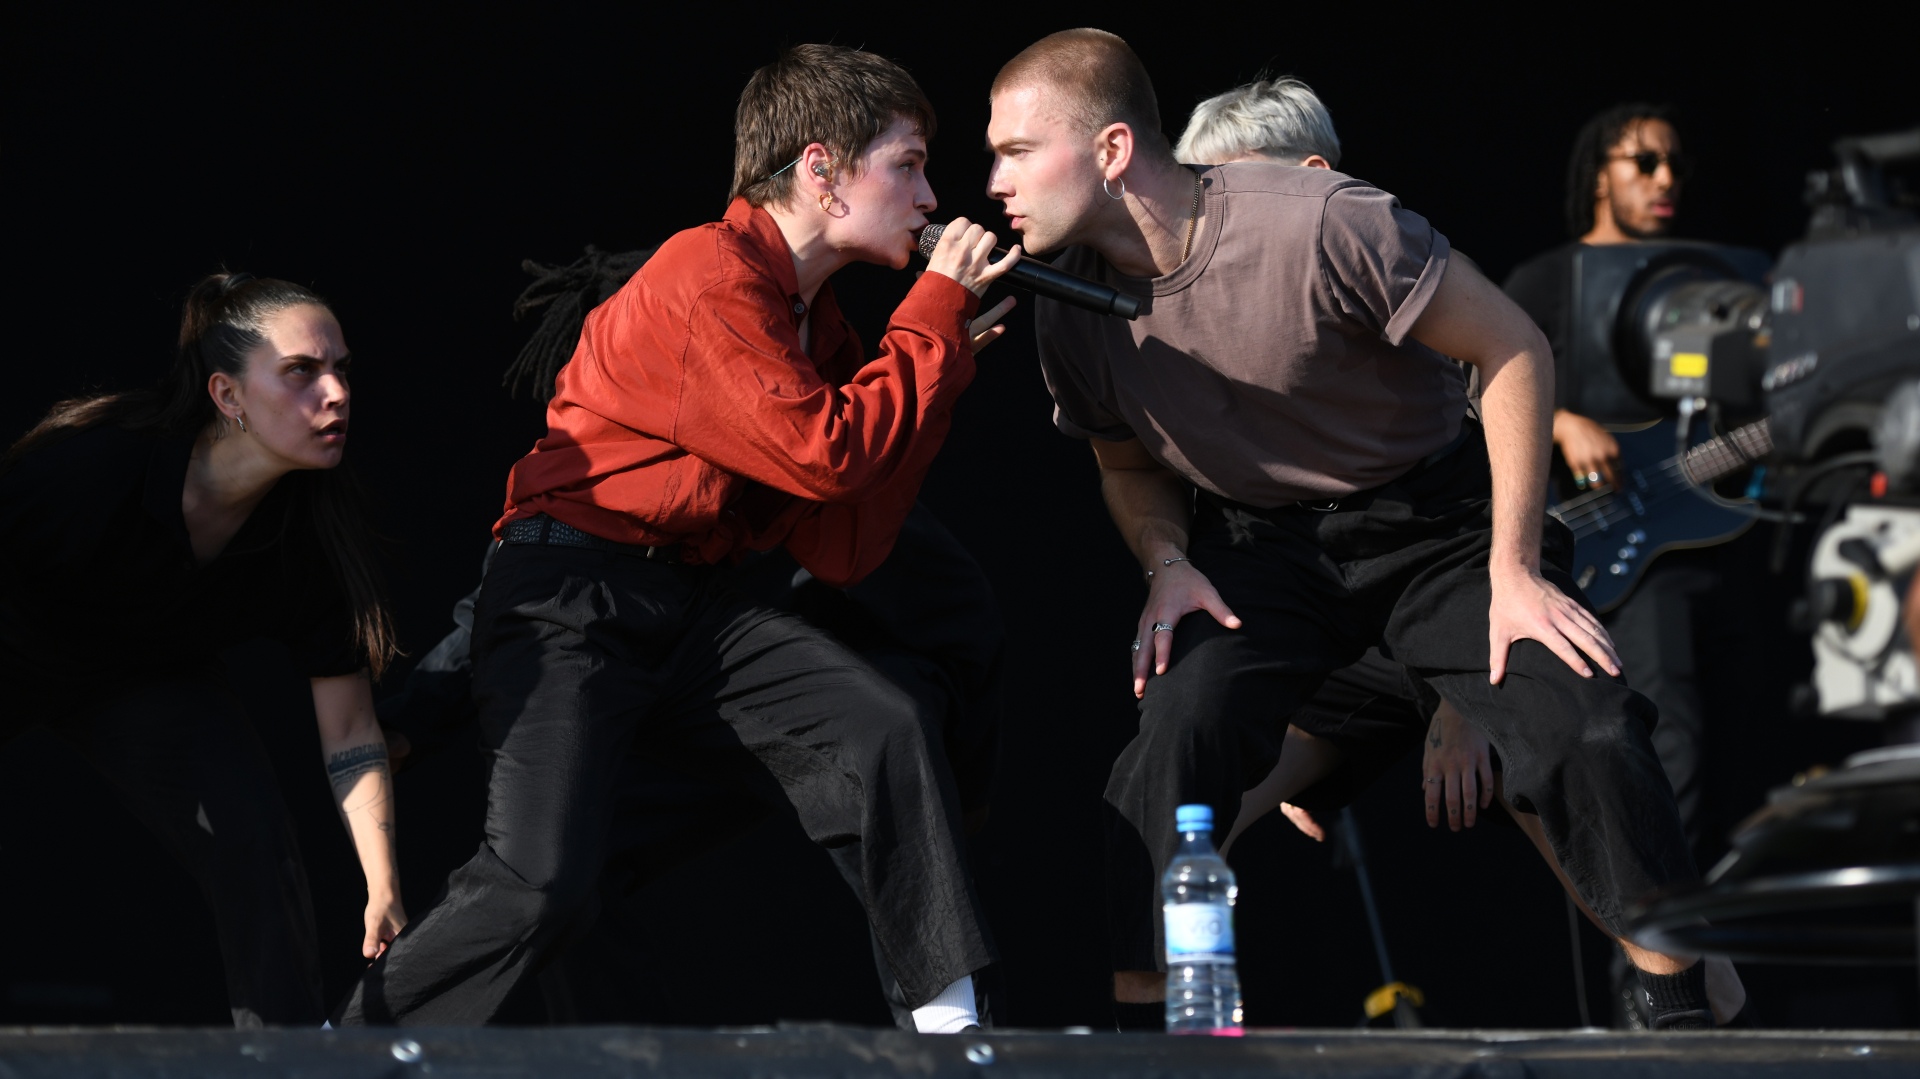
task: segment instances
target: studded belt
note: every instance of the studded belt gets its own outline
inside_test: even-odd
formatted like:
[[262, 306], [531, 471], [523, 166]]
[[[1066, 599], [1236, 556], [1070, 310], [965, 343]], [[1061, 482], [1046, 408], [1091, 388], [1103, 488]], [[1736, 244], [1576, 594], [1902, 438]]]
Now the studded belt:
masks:
[[502, 539], [507, 544], [560, 546], [599, 550], [674, 564], [681, 563], [680, 546], [650, 546], [616, 542], [587, 533], [546, 515], [541, 514], [509, 523], [504, 530]]

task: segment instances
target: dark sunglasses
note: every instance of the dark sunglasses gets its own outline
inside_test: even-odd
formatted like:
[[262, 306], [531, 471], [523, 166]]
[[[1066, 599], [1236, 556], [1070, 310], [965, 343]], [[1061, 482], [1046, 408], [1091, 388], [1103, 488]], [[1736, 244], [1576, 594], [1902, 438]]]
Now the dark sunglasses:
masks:
[[1677, 152], [1668, 154], [1652, 151], [1643, 151], [1633, 154], [1613, 155], [1610, 160], [1632, 161], [1643, 176], [1653, 176], [1662, 163], [1667, 165], [1675, 179], [1683, 179], [1690, 171], [1691, 161], [1684, 154]]

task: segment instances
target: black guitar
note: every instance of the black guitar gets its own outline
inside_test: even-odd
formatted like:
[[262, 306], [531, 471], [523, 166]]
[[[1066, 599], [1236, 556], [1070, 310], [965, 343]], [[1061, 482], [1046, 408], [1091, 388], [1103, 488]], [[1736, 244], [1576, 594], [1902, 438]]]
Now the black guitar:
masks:
[[1701, 442], [1682, 454], [1674, 454], [1677, 420], [1666, 420], [1645, 429], [1615, 434], [1622, 454], [1615, 471], [1620, 487], [1602, 486], [1551, 507], [1548, 512], [1572, 529], [1576, 542], [1573, 575], [1596, 609], [1607, 612], [1622, 603], [1650, 564], [1660, 554], [1673, 549], [1706, 547], [1728, 542], [1751, 528], [1755, 515], [1742, 504], [1717, 497], [1707, 485], [1768, 454], [1773, 443], [1765, 420]]

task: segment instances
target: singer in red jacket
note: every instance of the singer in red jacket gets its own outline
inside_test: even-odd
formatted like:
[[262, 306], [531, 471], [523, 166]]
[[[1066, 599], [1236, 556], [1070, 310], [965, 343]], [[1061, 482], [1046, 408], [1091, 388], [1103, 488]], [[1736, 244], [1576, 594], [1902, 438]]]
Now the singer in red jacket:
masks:
[[799, 618], [751, 603], [732, 586], [729, 567], [747, 552], [783, 545], [820, 580], [851, 584], [883, 561], [949, 428], [951, 407], [974, 373], [972, 350], [1000, 332], [971, 325], [980, 293], [1018, 259], [989, 264], [994, 237], [960, 219], [948, 229], [869, 361], [840, 312], [826, 278], [853, 260], [905, 268], [935, 200], [923, 172], [934, 113], [911, 76], [888, 60], [842, 46], [799, 45], [753, 75], [739, 104], [733, 201], [723, 220], [677, 234], [587, 320], [574, 355], [557, 379], [546, 436], [514, 468], [472, 629], [474, 695], [492, 762], [485, 842], [449, 880], [447, 896], [370, 968], [340, 1011], [340, 1023], [468, 1024], [489, 1021], [520, 979], [539, 970], [569, 924], [583, 921], [603, 863], [621, 844], [620, 777], [632, 754], [771, 804], [827, 848], [858, 846], [868, 915], [880, 953], [922, 1031], [958, 1031], [976, 1020], [972, 974], [991, 961], [991, 944], [963, 861], [952, 775], [913, 700], [842, 643]]
[[[892, 317], [876, 358], [863, 362], [861, 343], [839, 310], [829, 284], [804, 293], [788, 243], [773, 215], [737, 196], [722, 221], [683, 232], [665, 243], [628, 284], [589, 314], [573, 359], [558, 375], [545, 437], [511, 471], [506, 512], [495, 533], [505, 539], [514, 524], [545, 515], [583, 532], [625, 544], [664, 548], [689, 565], [725, 564], [743, 552], [783, 545], [815, 576], [837, 587], [861, 579], [883, 560], [949, 427], [951, 405], [974, 376], [966, 323], [978, 300], [955, 280], [937, 271], [922, 276]], [[910, 230], [902, 227], [894, 245], [913, 242]], [[909, 220], [926, 220], [916, 205]]]

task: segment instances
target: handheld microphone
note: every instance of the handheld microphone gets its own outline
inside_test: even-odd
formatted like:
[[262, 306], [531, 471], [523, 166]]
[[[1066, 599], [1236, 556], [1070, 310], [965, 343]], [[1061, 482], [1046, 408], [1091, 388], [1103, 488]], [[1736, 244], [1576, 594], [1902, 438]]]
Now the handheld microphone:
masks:
[[[1005, 274], [1002, 279], [1029, 289], [1037, 294], [1103, 314], [1113, 315], [1130, 320], [1136, 319], [1140, 310], [1140, 300], [1108, 286], [1091, 281], [1028, 258], [1024, 258]], [[921, 254], [930, 259], [945, 228], [944, 224], [929, 224], [919, 233], [918, 247]], [[1005, 249], [995, 248], [993, 261], [997, 262], [1007, 254]]]

